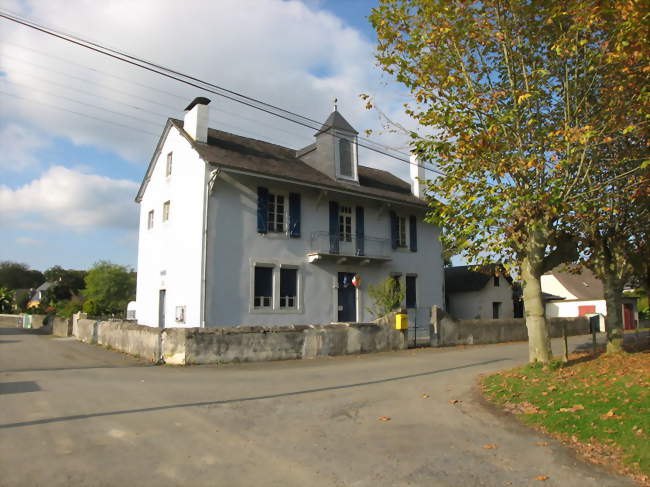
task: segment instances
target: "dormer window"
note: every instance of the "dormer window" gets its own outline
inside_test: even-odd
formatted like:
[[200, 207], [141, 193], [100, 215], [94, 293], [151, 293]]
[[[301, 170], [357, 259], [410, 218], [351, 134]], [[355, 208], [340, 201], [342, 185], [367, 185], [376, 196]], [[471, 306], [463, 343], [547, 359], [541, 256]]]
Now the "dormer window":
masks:
[[355, 138], [346, 135], [338, 134], [337, 137], [336, 166], [336, 174], [338, 178], [349, 179], [355, 181], [357, 180], [356, 161], [357, 157], [356, 144]]

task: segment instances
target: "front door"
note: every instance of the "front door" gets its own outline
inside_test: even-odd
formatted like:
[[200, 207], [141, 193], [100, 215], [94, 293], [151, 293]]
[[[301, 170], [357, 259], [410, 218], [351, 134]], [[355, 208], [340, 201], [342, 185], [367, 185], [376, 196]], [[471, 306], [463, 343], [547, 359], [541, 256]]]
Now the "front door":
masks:
[[159, 321], [158, 325], [161, 329], [165, 327], [165, 302], [166, 290], [162, 289], [159, 292]]
[[634, 329], [634, 314], [632, 305], [628, 304], [624, 304], [623, 307], [624, 330], [630, 330]]
[[339, 272], [338, 275], [338, 322], [356, 322], [356, 289], [352, 282], [355, 273]]

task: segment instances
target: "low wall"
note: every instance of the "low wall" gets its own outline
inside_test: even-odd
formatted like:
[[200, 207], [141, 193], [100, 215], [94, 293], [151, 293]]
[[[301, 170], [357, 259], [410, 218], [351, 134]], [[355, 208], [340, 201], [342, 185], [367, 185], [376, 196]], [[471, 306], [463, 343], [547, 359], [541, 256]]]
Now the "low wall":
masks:
[[261, 327], [197, 328], [177, 328], [161, 329], [124, 322], [101, 322], [75, 317], [72, 334], [83, 342], [101, 344], [152, 361], [179, 365], [301, 359], [338, 355], [368, 353], [404, 349], [408, 346], [405, 333], [394, 329], [394, 315], [372, 323], [287, 326]]
[[650, 328], [650, 320], [639, 320], [639, 323], [638, 328], [642, 328], [640, 329], [646, 328]]
[[161, 330], [157, 328], [153, 328], [134, 324], [127, 322], [97, 322], [92, 330], [96, 339], [96, 343], [133, 355], [140, 357], [153, 362], [159, 362], [161, 355]]
[[[514, 341], [524, 341], [528, 339], [527, 330], [524, 319], [472, 320], [458, 320], [436, 306], [432, 311], [431, 346], [445, 346], [500, 343]], [[568, 336], [588, 334], [590, 332], [588, 318], [584, 317], [574, 318], [548, 318], [550, 336], [554, 338], [563, 337], [563, 328], [566, 326]]]
[[67, 337], [72, 335], [72, 320], [64, 318], [57, 317], [52, 320], [52, 334], [58, 336], [63, 337]]
[[0, 314], [0, 326], [22, 326], [22, 315], [8, 314]]

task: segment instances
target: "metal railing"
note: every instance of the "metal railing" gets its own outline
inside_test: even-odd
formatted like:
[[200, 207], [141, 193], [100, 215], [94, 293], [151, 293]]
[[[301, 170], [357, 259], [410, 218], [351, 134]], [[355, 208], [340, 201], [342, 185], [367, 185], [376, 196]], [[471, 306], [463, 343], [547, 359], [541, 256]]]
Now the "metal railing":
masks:
[[343, 239], [339, 233], [332, 234], [326, 231], [319, 231], [311, 233], [311, 252], [334, 254], [345, 256], [372, 257], [385, 258], [389, 257], [390, 244], [389, 239], [366, 236], [359, 236], [356, 234], [348, 234]]

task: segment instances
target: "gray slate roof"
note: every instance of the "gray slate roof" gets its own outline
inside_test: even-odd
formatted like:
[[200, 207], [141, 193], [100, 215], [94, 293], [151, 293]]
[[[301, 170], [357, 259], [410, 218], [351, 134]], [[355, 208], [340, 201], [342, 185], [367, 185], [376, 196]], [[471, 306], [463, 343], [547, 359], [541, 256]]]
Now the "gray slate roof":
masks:
[[[445, 289], [446, 293], [468, 292], [479, 291], [493, 278], [495, 271], [496, 265], [490, 265], [481, 270], [484, 271], [471, 270], [471, 266], [457, 266], [444, 268], [445, 280]], [[510, 284], [513, 280], [508, 276], [503, 276]]]
[[359, 184], [351, 184], [335, 180], [308, 165], [297, 157], [297, 151], [286, 147], [214, 129], [208, 129], [208, 143], [195, 142], [183, 129], [183, 121], [170, 118], [170, 123], [179, 129], [186, 137], [193, 147], [206, 162], [223, 167], [250, 173], [280, 178], [288, 182], [303, 183], [337, 191], [350, 192], [416, 206], [427, 207], [422, 200], [412, 195], [410, 184], [386, 171], [359, 165], [358, 168]]
[[351, 133], [355, 134], [359, 134], [336, 109], [329, 116], [323, 124], [320, 129], [316, 134], [316, 136], [332, 128]]

